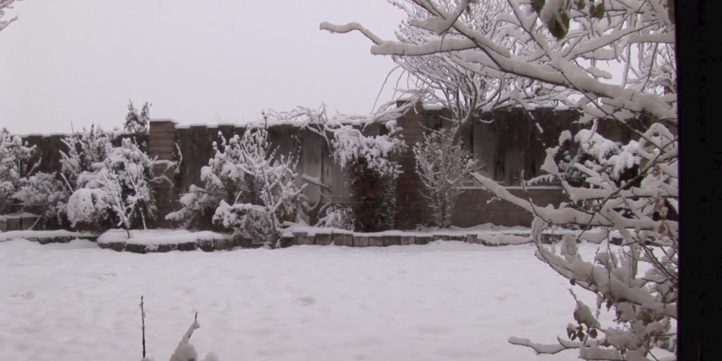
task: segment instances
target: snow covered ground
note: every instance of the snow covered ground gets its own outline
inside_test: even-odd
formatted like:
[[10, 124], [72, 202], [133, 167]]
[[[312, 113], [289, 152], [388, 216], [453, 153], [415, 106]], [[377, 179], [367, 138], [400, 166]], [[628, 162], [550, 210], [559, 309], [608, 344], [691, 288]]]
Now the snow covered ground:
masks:
[[[208, 253], [200, 251], [141, 254], [103, 250], [90, 241], [76, 240], [66, 244], [42, 245], [20, 239], [0, 243], [0, 346], [3, 360], [119, 360], [141, 360], [139, 296], [145, 296], [148, 353], [157, 361], [166, 361], [198, 311], [201, 328], [196, 330], [191, 340], [202, 358], [211, 350], [222, 360], [336, 360], [420, 361], [425, 360], [577, 360], [573, 351], [550, 356], [536, 356], [532, 350], [507, 343], [508, 336], [526, 337], [538, 342], [553, 343], [572, 319], [573, 301], [567, 290], [571, 285], [534, 257], [532, 245], [493, 247], [449, 241], [421, 245], [362, 248], [326, 246], [298, 246], [282, 249], [243, 249]], [[589, 255], [597, 246], [582, 243], [580, 252]], [[581, 290], [577, 294], [592, 307], [593, 297]]]

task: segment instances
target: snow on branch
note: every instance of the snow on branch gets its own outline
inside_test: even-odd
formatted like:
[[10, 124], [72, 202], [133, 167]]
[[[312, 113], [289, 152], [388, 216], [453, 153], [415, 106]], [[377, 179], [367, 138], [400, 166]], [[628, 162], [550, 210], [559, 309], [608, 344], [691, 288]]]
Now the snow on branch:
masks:
[[[614, 2], [585, 1], [575, 2], [554, 0], [533, 2], [501, 1], [467, 2], [462, 1], [437, 0], [433, 1], [395, 1], [395, 5], [407, 12], [408, 20], [404, 22], [395, 40], [382, 39], [360, 24], [334, 25], [324, 21], [320, 29], [336, 33], [358, 31], [372, 41], [371, 54], [404, 58], [442, 54], [452, 55], [457, 65], [483, 76], [489, 76], [498, 72], [511, 78], [520, 77], [533, 80], [543, 88], [563, 87], [578, 96], [614, 100], [614, 105], [599, 107], [602, 112], [622, 117], [624, 109], [634, 112], [646, 112], [672, 123], [676, 121], [676, 100], [665, 97], [665, 93], [677, 88], [661, 82], [675, 79], [675, 59], [667, 55], [672, 49], [675, 29], [667, 13], [670, 6], [666, 0], [656, 0], [641, 2], [637, 0], [622, 0]], [[624, 75], [611, 82], [602, 74], [612, 74], [612, 69], [619, 68], [621, 64], [627, 67]], [[558, 101], [563, 104], [569, 101], [567, 94], [559, 94]], [[608, 60], [604, 70], [599, 60]], [[527, 99], [534, 99], [534, 94], [526, 94]]]
[[526, 338], [510, 337], [508, 340], [508, 342], [515, 345], [524, 346], [531, 348], [538, 354], [555, 354], [568, 349], [578, 348], [581, 344], [577, 342], [570, 345], [569, 343], [562, 344], [561, 342], [557, 344], [550, 345], [546, 345], [533, 342]]
[[13, 22], [17, 20], [17, 16], [7, 19], [2, 19], [5, 15], [5, 13], [8, 9], [12, 9], [12, 5], [17, 0], [0, 0], [0, 31], [1, 31], [8, 26]]
[[358, 23], [354, 22], [349, 23], [344, 25], [336, 25], [326, 22], [322, 22], [320, 25], [320, 30], [326, 30], [333, 33], [346, 33], [354, 31], [358, 31], [368, 38], [376, 44], [380, 44], [383, 40], [367, 29]]

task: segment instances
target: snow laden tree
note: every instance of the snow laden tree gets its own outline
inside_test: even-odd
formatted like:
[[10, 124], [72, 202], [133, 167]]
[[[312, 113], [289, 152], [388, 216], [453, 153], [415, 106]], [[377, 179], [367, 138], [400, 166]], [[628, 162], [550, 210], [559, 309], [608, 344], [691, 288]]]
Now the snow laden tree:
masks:
[[[419, 97], [414, 96], [410, 101], [403, 102], [399, 106], [394, 102], [381, 105], [377, 111], [369, 115], [361, 116], [340, 115], [333, 117], [328, 116], [324, 107], [317, 109], [299, 107], [287, 112], [270, 111], [265, 113], [266, 118], [276, 122], [290, 122], [317, 134], [325, 140], [336, 162], [349, 173], [352, 198], [350, 205], [355, 231], [378, 231], [394, 228], [396, 213], [396, 180], [401, 171], [398, 162], [392, 158], [406, 147], [404, 141], [398, 137], [398, 130], [395, 124], [396, 119], [412, 108]], [[331, 224], [345, 226], [351, 221], [343, 207], [334, 206], [326, 209], [337, 214], [322, 215], [325, 224], [332, 219]], [[375, 135], [364, 135], [364, 129], [371, 124], [381, 124], [385, 132]]]
[[[663, 350], [675, 350], [678, 289], [678, 223], [668, 214], [678, 206], [678, 157], [674, 6], [672, 0], [512, 0], [494, 3], [486, 1], [400, 0], [391, 2], [407, 11], [406, 22], [419, 36], [384, 40], [358, 23], [342, 25], [322, 23], [321, 28], [338, 34], [357, 30], [373, 42], [372, 54], [409, 58], [440, 54], [460, 68], [475, 73], [494, 85], [495, 98], [513, 100], [529, 108], [541, 103], [575, 108], [582, 111], [582, 124], [592, 124], [588, 134], [563, 132], [556, 147], [549, 148], [542, 170], [561, 185], [570, 201], [557, 206], [539, 207], [529, 200], [514, 196], [493, 180], [475, 172], [474, 177], [497, 196], [533, 213], [532, 235], [536, 248], [536, 256], [565, 278], [597, 296], [596, 312], [575, 297], [574, 323], [567, 327], [566, 338], [558, 337], [558, 344], [544, 345], [513, 336], [509, 342], [533, 348], [537, 353], [555, 353], [569, 349], [577, 350], [579, 358], [593, 360], [657, 360]], [[561, 160], [560, 145], [574, 140], [579, 147], [595, 137], [598, 123], [613, 120], [636, 134], [633, 142], [613, 145], [614, 151], [575, 162]], [[577, 236], [564, 236], [559, 248], [542, 243], [542, 231], [556, 227], [578, 227], [584, 230]], [[603, 243], [593, 259], [586, 259], [577, 252], [577, 241], [582, 239]], [[600, 321], [599, 314], [604, 307], [612, 313], [614, 322], [608, 325]], [[572, 184], [567, 177], [571, 168], [580, 182]], [[610, 244], [614, 234], [621, 238], [619, 246]]]
[[220, 141], [213, 144], [214, 155], [201, 170], [201, 180], [205, 186], [199, 187], [194, 185], [180, 199], [183, 208], [168, 215], [166, 219], [185, 222], [187, 227], [192, 225], [194, 220], [211, 214], [213, 223], [225, 229], [233, 230], [236, 235], [254, 241], [261, 241], [268, 247], [277, 247], [283, 231], [291, 222], [304, 222], [308, 200], [302, 192], [304, 187], [296, 183], [296, 158], [291, 155], [278, 154], [269, 142], [267, 129], [248, 129], [242, 136], [236, 134], [227, 139], [219, 133]]
[[11, 211], [11, 207], [14, 201], [13, 196], [20, 188], [23, 179], [31, 174], [35, 167], [36, 163], [31, 159], [35, 151], [35, 146], [30, 146], [22, 140], [19, 136], [11, 134], [6, 128], [0, 131], [0, 214]]
[[[451, 115], [448, 120], [460, 127], [467, 126], [472, 117], [477, 120], [480, 113], [492, 109], [521, 104], [501, 90], [508, 86], [508, 81], [486, 77], [457, 63], [455, 55], [447, 52], [429, 52], [428, 54], [409, 56], [392, 55], [393, 61], [403, 70], [409, 81], [406, 89], [398, 89], [403, 93], [408, 93], [421, 96], [425, 105], [442, 107], [450, 111]], [[489, 0], [476, 13], [464, 12], [458, 16], [463, 20], [474, 23], [475, 28], [490, 32], [494, 26], [494, 19], [486, 15], [502, 11], [507, 6], [504, 0]], [[400, 41], [410, 43], [419, 43], [429, 36], [428, 30], [415, 26], [413, 21], [403, 21], [395, 33]], [[405, 11], [410, 19], [424, 17], [426, 12], [423, 8], [399, 1], [392, 3]]]
[[124, 130], [131, 133], [146, 133], [149, 128], [150, 117], [149, 112], [150, 105], [148, 102], [144, 103], [140, 111], [134, 107], [134, 106], [131, 100], [128, 105], [128, 112], [125, 119], [124, 126]]
[[91, 164], [91, 170], [80, 173], [77, 178], [77, 188], [69, 197], [67, 210], [68, 218], [74, 226], [79, 224], [105, 227], [114, 226], [125, 228], [130, 238], [129, 230], [141, 226], [145, 229], [148, 221], [155, 217], [155, 204], [152, 188], [152, 182], [169, 181], [163, 178], [153, 177], [152, 170], [154, 160], [141, 150], [133, 139], [123, 138], [119, 146], [114, 146], [110, 143], [106, 143], [105, 148], [106, 158], [99, 162]]
[[462, 186], [476, 168], [475, 162], [469, 152], [465, 150], [455, 136], [455, 127], [446, 127], [424, 135], [421, 141], [413, 146], [416, 164], [416, 171], [420, 178], [422, 187], [419, 191], [426, 200], [431, 212], [432, 223], [436, 226], [446, 228], [451, 226], [451, 216], [458, 197], [463, 191]]

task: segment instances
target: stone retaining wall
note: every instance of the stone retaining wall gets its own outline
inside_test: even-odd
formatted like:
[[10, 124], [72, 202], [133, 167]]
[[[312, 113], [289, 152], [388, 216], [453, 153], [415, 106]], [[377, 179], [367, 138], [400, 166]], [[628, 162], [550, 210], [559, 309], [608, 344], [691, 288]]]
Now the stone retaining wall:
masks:
[[[433, 241], [456, 241], [494, 246], [529, 243], [523, 241], [519, 243], [518, 239], [530, 237], [528, 232], [504, 232], [432, 233], [415, 233], [398, 231], [377, 233], [356, 233], [322, 229], [311, 231], [300, 231], [288, 234], [280, 240], [281, 248], [299, 245], [309, 245], [357, 247], [379, 247], [413, 245], [425, 245]], [[205, 251], [212, 251], [229, 250], [237, 247], [246, 248], [259, 248], [261, 244], [251, 244], [239, 239], [234, 240], [230, 238], [225, 239], [201, 240], [197, 242], [187, 242], [176, 244], [164, 244], [160, 245], [117, 242], [107, 243], [98, 243], [101, 248], [137, 253], [145, 253], [177, 251], [190, 251], [199, 249]], [[562, 236], [558, 234], [547, 234], [543, 236], [544, 242], [557, 242]], [[507, 242], [495, 240], [502, 235], [510, 235], [517, 239]]]

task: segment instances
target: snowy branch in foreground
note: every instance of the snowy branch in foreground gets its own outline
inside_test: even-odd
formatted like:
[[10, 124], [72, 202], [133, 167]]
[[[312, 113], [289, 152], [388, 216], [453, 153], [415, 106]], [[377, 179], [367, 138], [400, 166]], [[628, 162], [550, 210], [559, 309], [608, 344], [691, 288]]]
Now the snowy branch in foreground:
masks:
[[576, 342], [569, 346], [562, 343], [564, 341], [560, 339], [558, 344], [548, 345], [540, 344], [532, 342], [528, 339], [524, 338], [510, 337], [508, 341], [512, 344], [517, 345], [529, 347], [533, 349], [537, 354], [555, 354], [560, 352], [566, 350], [579, 347], [580, 343]]
[[[405, 58], [442, 54], [457, 65], [484, 78], [505, 83], [501, 88], [505, 98], [534, 101], [541, 93], [555, 97], [559, 104], [580, 106], [590, 113], [607, 115], [624, 120], [636, 113], [646, 112], [670, 123], [676, 122], [676, 97], [666, 97], [667, 93], [676, 90], [676, 75], [673, 46], [674, 26], [670, 20], [667, 0], [621, 0], [610, 3], [595, 1], [540, 1], [542, 7], [534, 8], [527, 2], [507, 1], [471, 2], [459, 16], [457, 1], [438, 0], [434, 1], [393, 1], [406, 12], [409, 18], [398, 40], [384, 40], [360, 24], [335, 25], [327, 22], [320, 24], [321, 29], [336, 33], [358, 31], [372, 41], [371, 54]], [[620, 77], [612, 82], [607, 75], [620, 66], [624, 69]], [[513, 84], [524, 84], [527, 88], [519, 88]], [[534, 81], [529, 83], [519, 79]]]
[[[592, 360], [659, 360], [660, 348], [674, 352], [677, 341], [673, 330], [677, 316], [679, 231], [677, 219], [678, 191], [677, 95], [673, 10], [673, 0], [568, 1], [564, 0], [455, 1], [451, 0], [392, 0], [408, 17], [393, 40], [382, 39], [360, 24], [338, 25], [323, 22], [319, 28], [336, 33], [358, 31], [372, 41], [371, 54], [390, 56], [418, 76], [420, 86], [433, 89], [434, 77], [443, 78], [444, 68], [478, 74], [490, 96], [478, 98], [493, 108], [514, 101], [527, 108], [550, 103], [580, 109], [584, 122], [595, 122], [592, 128], [573, 136], [564, 131], [557, 147], [549, 148], [542, 169], [546, 177], [560, 183], [570, 200], [557, 206], [539, 207], [526, 198], [515, 196], [492, 180], [475, 173], [474, 177], [494, 195], [532, 213], [532, 233], [537, 257], [569, 281], [597, 295], [597, 311], [604, 307], [615, 314], [613, 325], [604, 325], [579, 299], [573, 315], [576, 322], [567, 328], [568, 341], [558, 338], [559, 346], [546, 346], [515, 337], [510, 342], [527, 346], [538, 352], [553, 353], [575, 348], [580, 358]], [[597, 134], [597, 119], [611, 119], [632, 130], [636, 138], [626, 144], [611, 143]], [[564, 236], [559, 250], [542, 242], [542, 232], [551, 226], [583, 229], [579, 237]], [[594, 258], [586, 261], [577, 251], [577, 240], [590, 238], [602, 245]], [[577, 156], [562, 162], [561, 145], [572, 140], [582, 150]], [[469, 91], [459, 98], [448, 97], [446, 105], [453, 109], [455, 100], [475, 95]], [[611, 246], [611, 234], [619, 234], [621, 246]]]
[[17, 19], [17, 17], [13, 17], [8, 19], [2, 19], [5, 15], [5, 11], [8, 9], [12, 9], [12, 4], [17, 0], [0, 0], [0, 32], [4, 29]]

